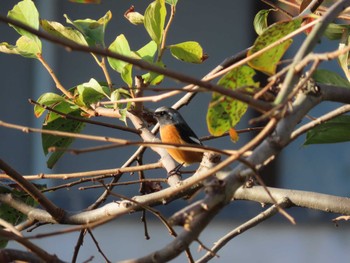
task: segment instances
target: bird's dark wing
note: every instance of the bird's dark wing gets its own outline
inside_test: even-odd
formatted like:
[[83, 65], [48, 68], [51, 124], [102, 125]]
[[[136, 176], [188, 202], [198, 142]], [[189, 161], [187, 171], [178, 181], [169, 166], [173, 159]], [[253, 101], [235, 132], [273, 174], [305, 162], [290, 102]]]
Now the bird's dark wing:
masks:
[[190, 127], [186, 124], [176, 124], [177, 128], [177, 129], [180, 133], [181, 138], [187, 143], [192, 144], [202, 145], [202, 144], [196, 135]]

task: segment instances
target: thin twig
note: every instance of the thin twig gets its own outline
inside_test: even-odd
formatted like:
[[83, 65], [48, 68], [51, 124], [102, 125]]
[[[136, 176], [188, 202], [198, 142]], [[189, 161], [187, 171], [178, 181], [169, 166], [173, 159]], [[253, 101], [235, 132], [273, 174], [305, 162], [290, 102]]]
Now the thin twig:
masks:
[[111, 262], [103, 252], [101, 248], [98, 243], [98, 242], [94, 236], [91, 230], [89, 229], [87, 229], [87, 231], [91, 237], [94, 243], [98, 250], [98, 251], [103, 257], [106, 261], [108, 263], [110, 263]]
[[114, 91], [113, 90], [113, 84], [108, 70], [106, 66], [106, 58], [104, 57], [102, 57], [101, 62], [97, 64], [101, 67], [101, 68], [106, 78], [107, 82], [110, 92]]
[[30, 99], [29, 98], [29, 103], [40, 106], [46, 110], [53, 112], [59, 115], [63, 118], [69, 119], [81, 122], [110, 128], [130, 132], [136, 134], [140, 134], [140, 132], [138, 130], [131, 128], [123, 126], [115, 125], [107, 123], [95, 121], [88, 119], [75, 116], [69, 114], [63, 113], [51, 107], [41, 104], [34, 100]]
[[[100, 141], [118, 143], [120, 147], [125, 146], [141, 145], [146, 146], [153, 147], [155, 146], [161, 148], [175, 148], [188, 151], [203, 152], [215, 152], [219, 154], [227, 155], [231, 155], [236, 152], [233, 150], [222, 150], [211, 147], [199, 145], [197, 145], [187, 144], [189, 145], [170, 143], [141, 141], [137, 142], [132, 142], [128, 140], [113, 137], [99, 136], [83, 134], [79, 134], [75, 133], [58, 131], [54, 130], [46, 130], [42, 129], [32, 128], [25, 126], [8, 123], [0, 120], [0, 126], [1, 126], [13, 129], [20, 130], [23, 132], [28, 133], [32, 132], [37, 133], [48, 134], [56, 136], [60, 136], [80, 139]], [[118, 147], [117, 145], [114, 147]]]
[[290, 18], [293, 18], [293, 15], [286, 10], [280, 7], [268, 0], [260, 0], [263, 2], [268, 5], [277, 10], [288, 17], [288, 18], [292, 19]]
[[56, 85], [57, 89], [59, 89], [67, 98], [72, 99], [73, 99], [73, 95], [67, 90], [65, 89], [57, 77], [53, 70], [45, 60], [42, 56], [42, 54], [37, 54], [37, 57], [38, 59], [43, 65], [48, 72], [49, 74], [52, 78]]
[[82, 246], [84, 239], [84, 238], [86, 234], [86, 229], [82, 229], [79, 234], [79, 236], [77, 240], [76, 244], [74, 248], [74, 251], [71, 262], [74, 263], [77, 261], [78, 256], [80, 249], [81, 245]]
[[[140, 166], [126, 167], [110, 169], [97, 170], [93, 171], [80, 172], [70, 173], [48, 174], [43, 173], [36, 175], [24, 175], [23, 178], [27, 180], [53, 179], [61, 179], [65, 180], [69, 179], [85, 177], [91, 177], [103, 175], [106, 176], [114, 176], [118, 174], [125, 173], [129, 173], [136, 172], [140, 170], [150, 170], [157, 169], [162, 167], [162, 164], [159, 162], [155, 163], [151, 163]], [[0, 179], [10, 179], [12, 178], [5, 174], [0, 174]]]
[[273, 205], [267, 209], [263, 212], [251, 219], [247, 221], [243, 224], [228, 233], [217, 241], [216, 240], [215, 244], [203, 257], [196, 261], [196, 263], [202, 263], [207, 262], [214, 257], [219, 250], [235, 237], [254, 227], [264, 221], [275, 215], [279, 211], [278, 207], [286, 208], [290, 205], [290, 201], [286, 198], [284, 198], [276, 203], [276, 205]]
[[291, 134], [291, 140], [295, 140], [297, 138], [301, 135], [315, 127], [323, 123], [350, 111], [350, 105], [344, 105], [314, 120], [302, 126], [296, 130]]

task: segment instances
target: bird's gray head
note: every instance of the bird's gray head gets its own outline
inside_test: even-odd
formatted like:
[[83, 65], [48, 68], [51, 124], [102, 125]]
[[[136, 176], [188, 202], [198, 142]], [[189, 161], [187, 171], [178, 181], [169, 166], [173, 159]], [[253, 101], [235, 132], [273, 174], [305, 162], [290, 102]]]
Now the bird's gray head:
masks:
[[174, 124], [178, 124], [179, 123], [184, 122], [183, 118], [177, 110], [167, 107], [163, 106], [155, 110], [154, 115], [155, 117], [158, 121], [160, 125]]

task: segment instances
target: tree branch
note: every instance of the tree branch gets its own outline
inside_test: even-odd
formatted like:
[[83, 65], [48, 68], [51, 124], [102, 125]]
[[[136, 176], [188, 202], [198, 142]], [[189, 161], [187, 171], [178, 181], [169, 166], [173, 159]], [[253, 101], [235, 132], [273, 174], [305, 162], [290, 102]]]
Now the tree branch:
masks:
[[[277, 200], [281, 200], [284, 198], [289, 198], [291, 206], [302, 207], [325, 212], [330, 213], [334, 213], [346, 215], [350, 215], [350, 198], [306, 191], [283, 189], [268, 187], [270, 192]], [[233, 198], [239, 200], [246, 200], [255, 201], [261, 203], [272, 203], [271, 200], [264, 189], [260, 186], [255, 186], [251, 188], [247, 188], [241, 187], [234, 193]]]
[[[15, 250], [2, 250], [1, 252], [2, 256], [10, 256], [12, 258], [21, 259], [28, 258], [26, 259], [31, 258], [38, 261], [35, 262], [43, 262], [64, 263], [55, 255], [51, 255], [49, 254], [45, 251], [31, 242], [26, 238], [18, 236], [10, 232], [0, 229], [0, 236], [4, 239], [10, 240], [14, 240], [21, 244], [33, 252], [33, 253], [38, 256], [36, 258], [32, 253], [28, 254], [23, 252], [18, 254], [14, 254]], [[6, 260], [1, 262], [11, 262]], [[38, 259], [40, 258], [41, 260]], [[4, 254], [5, 251], [5, 255]]]
[[22, 175], [21, 175], [1, 159], [0, 160], [0, 169], [2, 170], [12, 178], [17, 184], [46, 210], [52, 217], [56, 222], [60, 222], [64, 219], [65, 215], [65, 211], [54, 204], [41, 193], [35, 186], [25, 179], [24, 179]]

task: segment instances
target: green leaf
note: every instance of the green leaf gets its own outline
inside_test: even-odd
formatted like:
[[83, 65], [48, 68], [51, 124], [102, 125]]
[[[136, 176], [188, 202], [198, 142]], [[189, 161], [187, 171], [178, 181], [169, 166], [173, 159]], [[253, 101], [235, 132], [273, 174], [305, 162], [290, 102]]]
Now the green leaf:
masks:
[[348, 31], [350, 29], [350, 25], [344, 24], [340, 24], [330, 23], [326, 29], [324, 33], [324, 36], [328, 38], [330, 40], [338, 40], [342, 38], [344, 31]]
[[339, 86], [343, 87], [350, 88], [350, 84], [349, 81], [341, 77], [336, 73], [328, 70], [322, 69], [318, 69], [313, 73], [312, 78], [317, 82], [329, 85]]
[[15, 46], [7, 43], [5, 42], [0, 43], [0, 52], [8, 54], [13, 54], [20, 55], [26, 58], [37, 58], [37, 55], [41, 53], [41, 44], [40, 39], [38, 43], [34, 40], [25, 36], [21, 36], [17, 41]]
[[203, 55], [203, 50], [199, 43], [192, 41], [186, 41], [188, 42], [184, 42], [177, 44], [173, 45], [169, 45], [171, 54], [176, 58], [183, 61], [191, 63], [202, 63], [207, 57], [204, 53]]
[[[345, 75], [348, 81], [350, 81], [349, 58], [349, 50], [346, 51], [339, 55], [337, 59], [339, 64]], [[339, 45], [338, 50], [343, 50], [347, 48], [349, 44], [350, 40], [349, 30], [344, 30], [343, 35], [340, 41]]]
[[144, 15], [144, 25], [146, 29], [152, 40], [154, 40], [159, 46], [161, 42], [163, 36], [165, 21], [166, 13], [166, 9], [164, 0], [156, 0], [150, 4], [147, 8]]
[[88, 44], [83, 35], [81, 32], [75, 29], [70, 27], [66, 27], [59, 23], [54, 21], [42, 20], [41, 20], [40, 24], [44, 30], [52, 35], [65, 39], [67, 39], [79, 44], [88, 46]]
[[108, 90], [107, 88], [100, 85], [96, 80], [92, 78], [90, 81], [77, 86], [77, 90], [79, 98], [79, 102], [83, 103], [84, 106], [88, 106], [92, 103], [95, 103], [99, 101], [104, 97], [108, 97]]
[[[144, 82], [155, 86], [159, 84], [163, 81], [164, 77], [164, 75], [160, 75], [159, 73], [153, 72], [149, 72], [147, 73], [142, 75], [142, 80], [143, 78]], [[166, 66], [161, 62], [155, 62], [157, 63], [153, 63], [157, 66], [165, 68], [164, 67]]]
[[89, 46], [95, 47], [105, 47], [104, 41], [105, 29], [108, 23], [111, 19], [112, 18], [112, 14], [109, 10], [103, 17], [96, 21], [97, 20], [89, 19], [82, 19], [73, 21], [66, 15], [64, 15], [66, 19], [67, 23], [69, 23], [76, 27], [84, 36]]
[[[13, 9], [8, 12], [8, 17], [10, 18], [18, 21], [37, 30], [39, 29], [39, 14], [32, 0], [24, 0], [15, 5]], [[11, 25], [20, 35], [25, 36], [34, 40], [38, 38], [37, 37], [31, 33], [30, 33], [19, 27], [15, 26]]]
[[131, 23], [135, 25], [139, 25], [144, 24], [144, 17], [143, 15], [139, 13], [134, 10], [133, 5], [124, 15], [125, 18]]
[[132, 87], [133, 82], [132, 73], [132, 66], [134, 65], [130, 64], [126, 64], [128, 65], [125, 65], [121, 73], [121, 76], [123, 80], [128, 86], [128, 87]]
[[319, 125], [307, 132], [306, 140], [303, 145], [317, 144], [334, 143], [345, 142], [350, 141], [350, 115], [342, 115], [344, 116], [339, 116], [329, 121]]
[[154, 57], [157, 51], [157, 44], [152, 40], [144, 46], [135, 52], [134, 52], [137, 56], [143, 60], [148, 61], [146, 62], [152, 63], [154, 59]]
[[[132, 103], [131, 102], [127, 102], [125, 106], [125, 103], [117, 103], [113, 104], [113, 108], [119, 112], [120, 114], [119, 120], [123, 121], [125, 124], [126, 126], [127, 124], [127, 119], [126, 117], [128, 109], [131, 107]], [[123, 88], [118, 88], [111, 93], [111, 102], [115, 102], [121, 99], [124, 99], [131, 98], [129, 91]]]
[[[119, 54], [126, 56], [132, 56], [132, 52], [131, 52], [129, 44], [127, 40], [123, 34], [121, 34], [115, 39], [109, 47], [108, 49], [113, 52]], [[115, 70], [120, 73], [122, 72], [124, 68], [128, 63], [120, 60], [115, 59], [108, 57], [108, 61], [111, 67]]]
[[[54, 93], [44, 93], [38, 98], [37, 102], [40, 104], [51, 107], [56, 104], [62, 102], [66, 100], [61, 96]], [[34, 108], [34, 113], [37, 118], [38, 118], [42, 115], [45, 110], [44, 108], [39, 105], [35, 105]]]
[[[252, 48], [248, 52], [248, 56], [249, 56], [279, 40], [283, 37], [300, 27], [302, 19], [295, 19], [295, 20], [280, 22], [274, 24], [267, 28], [256, 40]], [[261, 55], [249, 61], [248, 64], [253, 68], [263, 72], [269, 75], [275, 74], [277, 66], [280, 60], [284, 54], [291, 44], [292, 40], [290, 39], [271, 49], [265, 52]]]
[[[115, 102], [121, 99], [124, 99], [131, 98], [130, 94], [126, 89], [122, 88], [117, 88], [119, 89], [114, 90], [111, 94], [110, 98], [111, 102]], [[119, 109], [120, 107], [120, 105], [118, 104], [113, 104], [113, 108], [115, 109]]]
[[34, 40], [31, 38], [26, 37], [28, 36], [22, 36], [17, 40], [16, 45], [17, 49], [20, 55], [27, 58], [37, 58], [37, 54], [41, 54], [42, 50], [41, 41], [38, 39]]
[[1, 43], [0, 44], [0, 52], [3, 53], [10, 54], [14, 54], [19, 55], [19, 52], [16, 46], [6, 43], [8, 42], [3, 42]]
[[176, 5], [178, 1], [179, 0], [165, 0], [165, 1], [167, 4], [176, 6]]
[[[74, 138], [67, 137], [57, 136], [46, 134], [42, 134], [42, 144], [45, 155], [49, 155], [49, 147], [56, 147], [60, 150], [55, 152], [50, 153], [49, 160], [48, 158], [47, 164], [48, 168], [52, 168], [59, 159], [61, 158], [65, 151], [64, 150], [68, 148], [74, 140]], [[68, 132], [76, 133], [80, 133], [85, 126], [85, 123], [80, 122], [73, 120], [60, 117], [53, 120], [42, 126], [43, 130], [52, 130]], [[71, 111], [70, 115], [80, 117], [81, 110], [76, 110], [72, 112]]]
[[269, 14], [272, 11], [276, 11], [273, 9], [270, 9], [266, 10], [260, 10], [256, 15], [254, 19], [253, 25], [254, 23], [254, 28], [257, 34], [260, 35], [268, 28], [267, 18]]
[[[52, 105], [52, 108], [61, 113], [65, 114], [69, 114], [77, 110], [78, 108], [78, 106], [68, 101], [65, 100], [56, 104]], [[45, 118], [45, 122], [42, 124], [44, 125], [59, 118], [62, 118], [62, 116], [58, 114], [52, 112], [48, 112]]]
[[[247, 109], [247, 104], [220, 94], [215, 92], [214, 92], [210, 103], [208, 109], [206, 118], [209, 132], [215, 136], [219, 136], [230, 130], [232, 128], [238, 123], [246, 111]], [[245, 65], [238, 68], [232, 70], [226, 74], [219, 80], [218, 84], [232, 90], [242, 89], [246, 92], [250, 92], [251, 89], [259, 87], [259, 83], [254, 81], [255, 70]]]
[[[12, 183], [5, 186], [0, 186], [0, 194], [11, 194], [15, 198], [32, 207], [36, 207], [38, 204], [33, 198], [23, 191], [21, 190], [20, 186], [14, 183]], [[14, 208], [4, 203], [0, 203], [0, 218], [13, 225], [17, 225], [26, 220], [27, 216]], [[0, 248], [4, 248], [8, 243], [6, 239], [0, 237]], [[39, 189], [45, 189], [47, 185], [33, 184]]]
[[[19, 27], [11, 25], [21, 36], [17, 41], [15, 46], [10, 45], [6, 43], [1, 43], [0, 51], [4, 53], [11, 54], [18, 54], [24, 57], [29, 58], [36, 58], [37, 54], [41, 54], [42, 50], [42, 45], [40, 39], [35, 35]], [[13, 9], [8, 12], [8, 17], [23, 23], [24, 24], [37, 30], [39, 29], [39, 14], [34, 4], [31, 0], [24, 0], [15, 5]]]

